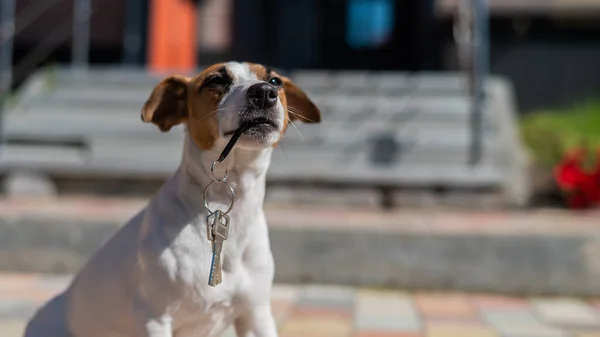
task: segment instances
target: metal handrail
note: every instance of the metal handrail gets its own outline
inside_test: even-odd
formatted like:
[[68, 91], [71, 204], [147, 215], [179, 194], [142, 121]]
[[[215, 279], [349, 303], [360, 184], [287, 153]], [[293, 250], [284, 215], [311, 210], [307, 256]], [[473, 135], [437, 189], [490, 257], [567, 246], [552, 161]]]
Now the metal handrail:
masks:
[[15, 25], [16, 0], [3, 0], [0, 4], [0, 77], [0, 141], [3, 141], [4, 137], [3, 128], [3, 113], [11, 86], [12, 86], [12, 61], [13, 45]]
[[44, 2], [40, 2], [35, 6], [31, 6], [26, 9], [16, 21], [16, 29], [14, 33], [15, 37], [17, 35], [36, 21], [42, 15], [47, 11], [57, 2], [63, 0], [44, 0]]
[[[16, 18], [16, 0], [0, 0], [0, 121], [0, 141], [3, 140], [2, 133], [3, 128], [2, 115], [14, 80], [13, 71], [17, 74], [24, 74], [37, 65], [64, 42], [69, 36], [69, 31], [72, 31], [72, 55], [71, 66], [79, 71], [86, 71], [88, 67], [88, 58], [90, 39], [91, 0], [73, 0], [74, 7], [72, 24], [69, 20], [65, 20], [56, 27], [29, 52], [18, 64], [13, 67], [13, 48], [15, 36], [30, 25], [53, 6], [59, 0], [51, 0], [39, 1], [32, 6], [20, 17]], [[16, 22], [21, 23], [16, 30]]]
[[471, 135], [470, 158], [469, 163], [476, 166], [481, 160], [483, 151], [482, 144], [483, 119], [482, 116], [486, 99], [485, 90], [485, 84], [489, 71], [489, 11], [488, 0], [472, 0], [471, 4], [473, 12], [474, 38], [476, 42], [473, 47], [473, 79], [471, 123]]
[[489, 72], [489, 11], [488, 0], [459, 0], [456, 5], [456, 15], [453, 33], [457, 48], [458, 59], [461, 70], [466, 73], [468, 81], [468, 88], [472, 102], [470, 116], [470, 125], [471, 135], [469, 157], [469, 165], [475, 165], [479, 163], [483, 155], [482, 140], [482, 117], [485, 101], [485, 82]]
[[91, 4], [91, 0], [74, 0], [75, 2], [73, 21], [73, 30], [72, 61], [72, 66], [80, 71], [84, 71], [88, 69], [88, 59], [90, 32]]
[[71, 22], [65, 21], [56, 27], [28, 53], [19, 63], [14, 66], [14, 78], [17, 82], [21, 80], [24, 75], [25, 77], [28, 71], [34, 68], [48, 56], [65, 41], [69, 37], [71, 30]]

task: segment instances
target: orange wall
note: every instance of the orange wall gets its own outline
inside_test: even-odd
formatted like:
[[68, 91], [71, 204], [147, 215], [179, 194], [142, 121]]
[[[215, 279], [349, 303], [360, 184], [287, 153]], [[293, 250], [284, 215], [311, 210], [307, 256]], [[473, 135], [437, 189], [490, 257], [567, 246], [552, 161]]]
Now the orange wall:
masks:
[[185, 72], [196, 68], [197, 52], [196, 34], [197, 30], [197, 10], [195, 5], [192, 1], [186, 0], [150, 0], [150, 12], [148, 32], [149, 43], [148, 44], [148, 66], [151, 71], [156, 72], [161, 72], [178, 71]]

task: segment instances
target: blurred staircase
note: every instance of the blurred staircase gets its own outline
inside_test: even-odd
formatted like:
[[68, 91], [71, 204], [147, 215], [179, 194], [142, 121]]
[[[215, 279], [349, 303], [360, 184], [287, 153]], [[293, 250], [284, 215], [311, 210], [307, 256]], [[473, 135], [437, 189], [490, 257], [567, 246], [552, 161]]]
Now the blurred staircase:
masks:
[[[343, 72], [332, 72], [299, 70], [289, 75], [322, 109], [323, 122], [317, 126], [296, 123], [298, 130], [290, 128], [282, 145], [275, 150], [268, 178], [267, 201], [287, 203], [301, 202], [385, 206], [453, 205], [495, 207], [524, 205], [528, 197], [526, 163], [514, 120], [516, 114], [512, 88], [504, 79], [492, 77], [486, 85], [487, 100], [482, 141], [483, 155], [479, 165], [467, 165], [470, 139], [469, 115], [470, 103], [463, 77], [458, 74]], [[165, 134], [139, 120], [139, 111], [154, 86], [160, 79], [140, 70], [124, 68], [93, 68], [84, 73], [60, 68], [40, 71], [24, 85], [15, 102], [5, 113], [6, 146], [0, 155], [0, 172], [7, 182], [24, 172], [48, 179], [59, 193], [85, 192], [90, 193], [150, 195], [179, 164], [182, 149], [183, 127], [178, 127]]]

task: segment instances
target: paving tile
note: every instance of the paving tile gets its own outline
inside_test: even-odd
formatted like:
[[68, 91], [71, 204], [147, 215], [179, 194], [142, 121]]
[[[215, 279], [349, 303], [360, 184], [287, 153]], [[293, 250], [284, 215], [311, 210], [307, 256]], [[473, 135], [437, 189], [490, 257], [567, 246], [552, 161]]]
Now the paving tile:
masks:
[[519, 324], [513, 325], [509, 324], [501, 325], [493, 327], [504, 336], [517, 337], [561, 337], [567, 337], [568, 335], [566, 331], [552, 326], [540, 324], [525, 325]]
[[222, 337], [237, 337], [234, 326], [230, 326], [221, 336]]
[[354, 337], [419, 337], [424, 336], [421, 334], [406, 333], [392, 332], [386, 332], [368, 331], [364, 331], [362, 332], [358, 332], [351, 336]]
[[502, 334], [502, 336], [513, 337], [567, 337], [564, 330], [548, 325], [541, 321], [528, 310], [523, 310], [505, 311], [507, 310], [493, 311], [486, 310], [481, 312], [483, 320], [493, 328]]
[[598, 310], [600, 310], [600, 299], [596, 298], [595, 298], [588, 300], [588, 303], [594, 308]]
[[287, 285], [282, 285], [281, 284], [273, 286], [271, 293], [271, 298], [274, 300], [292, 301], [296, 301], [301, 291], [299, 287]]
[[26, 322], [25, 320], [0, 320], [0, 335], [3, 337], [22, 337], [25, 328]]
[[55, 292], [61, 292], [66, 289], [72, 280], [72, 275], [49, 275], [48, 276], [44, 276], [40, 278], [39, 283], [39, 288]]
[[591, 305], [583, 301], [574, 299], [538, 299], [533, 302], [536, 312], [545, 320], [550, 323], [563, 326], [576, 327], [585, 326], [596, 326], [600, 327], [600, 316], [597, 311], [593, 309]]
[[38, 308], [38, 303], [24, 300], [2, 299], [0, 302], [0, 319], [27, 319], [35, 313]]
[[0, 298], [10, 300], [23, 300], [36, 302], [38, 306], [47, 301], [58, 293], [65, 289], [68, 284], [70, 277], [66, 276], [43, 276], [35, 274], [18, 276], [18, 274], [4, 274], [0, 273]]
[[421, 324], [425, 325], [435, 323], [452, 323], [473, 324], [477, 324], [482, 322], [482, 320], [478, 317], [422, 317], [421, 319], [423, 323]]
[[41, 289], [38, 287], [31, 287], [29, 288], [19, 288], [11, 290], [6, 289], [0, 291], [0, 298], [8, 300], [25, 300], [35, 302], [39, 305], [46, 302], [51, 298], [55, 296], [57, 292], [43, 289]]
[[311, 308], [307, 307], [293, 307], [290, 313], [291, 319], [298, 318], [312, 318], [335, 319], [344, 319], [353, 320], [353, 312], [344, 308], [329, 308], [315, 307]]
[[428, 324], [426, 328], [426, 332], [425, 336], [430, 337], [499, 337], [492, 329], [482, 324], [468, 324], [450, 323], [445, 324]]
[[349, 337], [352, 332], [352, 320], [307, 318], [297, 318], [288, 320], [281, 328], [280, 331], [280, 337], [304, 337], [308, 336], [315, 337]]
[[0, 273], [0, 290], [9, 289], [9, 290], [16, 289], [27, 289], [38, 283], [41, 276], [37, 274], [22, 274], [4, 273]]
[[[417, 293], [413, 295], [400, 291], [383, 291], [333, 286], [305, 286], [277, 285], [273, 287], [272, 310], [280, 331], [280, 337], [482, 337], [600, 337], [600, 299], [581, 300], [566, 298], [543, 298], [531, 300], [513, 297], [482, 294], [466, 295], [454, 293]], [[24, 275], [0, 273], [0, 337], [21, 337], [25, 322], [40, 305], [65, 288], [71, 280], [69, 276]], [[230, 327], [222, 337], [235, 337], [234, 329]]]
[[421, 331], [421, 322], [419, 317], [411, 300], [408, 296], [391, 293], [380, 293], [358, 292], [356, 296], [355, 317], [355, 326], [358, 331], [408, 332], [412, 333]]
[[404, 318], [401, 316], [393, 317], [395, 316], [359, 316], [355, 318], [355, 326], [358, 331], [367, 330], [394, 332], [410, 332], [412, 333], [421, 331], [421, 323], [411, 318]]
[[363, 313], [380, 314], [417, 314], [416, 307], [415, 307], [411, 296], [400, 292], [386, 291], [388, 292], [380, 292], [368, 290], [358, 290], [355, 297], [356, 303], [356, 310]]
[[414, 297], [419, 312], [424, 318], [447, 317], [464, 317], [476, 317], [476, 311], [466, 296], [461, 294], [447, 294], [425, 293], [417, 293]]
[[514, 309], [523, 309], [527, 308], [531, 305], [528, 300], [522, 298], [510, 297], [506, 296], [488, 295], [472, 295], [474, 296], [469, 296], [469, 300], [476, 309], [500, 310], [505, 309], [511, 310]]
[[486, 322], [494, 326], [515, 325], [539, 325], [543, 323], [530, 311], [528, 310], [483, 310], [481, 312], [482, 319]]
[[280, 326], [284, 320], [288, 318], [293, 308], [293, 303], [289, 301], [275, 300], [271, 300], [271, 310], [274, 317], [277, 325]]
[[510, 332], [501, 332], [501, 337], [574, 337], [569, 332], [557, 329], [545, 327], [515, 327], [507, 330]]
[[331, 286], [322, 286], [313, 285], [304, 287], [300, 293], [297, 303], [298, 306], [314, 307], [318, 306], [323, 307], [335, 307], [352, 308], [354, 304], [354, 289], [349, 287]]

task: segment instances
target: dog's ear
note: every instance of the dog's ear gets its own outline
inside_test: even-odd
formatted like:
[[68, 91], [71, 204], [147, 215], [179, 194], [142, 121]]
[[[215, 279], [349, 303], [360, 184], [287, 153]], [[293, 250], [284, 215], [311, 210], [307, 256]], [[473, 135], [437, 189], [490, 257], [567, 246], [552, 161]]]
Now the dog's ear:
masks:
[[141, 112], [141, 118], [143, 122], [151, 122], [157, 125], [162, 132], [167, 132], [174, 126], [183, 122], [188, 118], [187, 109], [187, 90], [190, 78], [178, 75], [174, 75], [164, 79], [154, 88], [150, 96], [144, 105]]
[[283, 76], [282, 78], [285, 95], [287, 102], [288, 112], [289, 118], [293, 121], [297, 120], [306, 123], [319, 123], [321, 120], [321, 112], [313, 102], [309, 98], [304, 91], [303, 91], [288, 78]]

